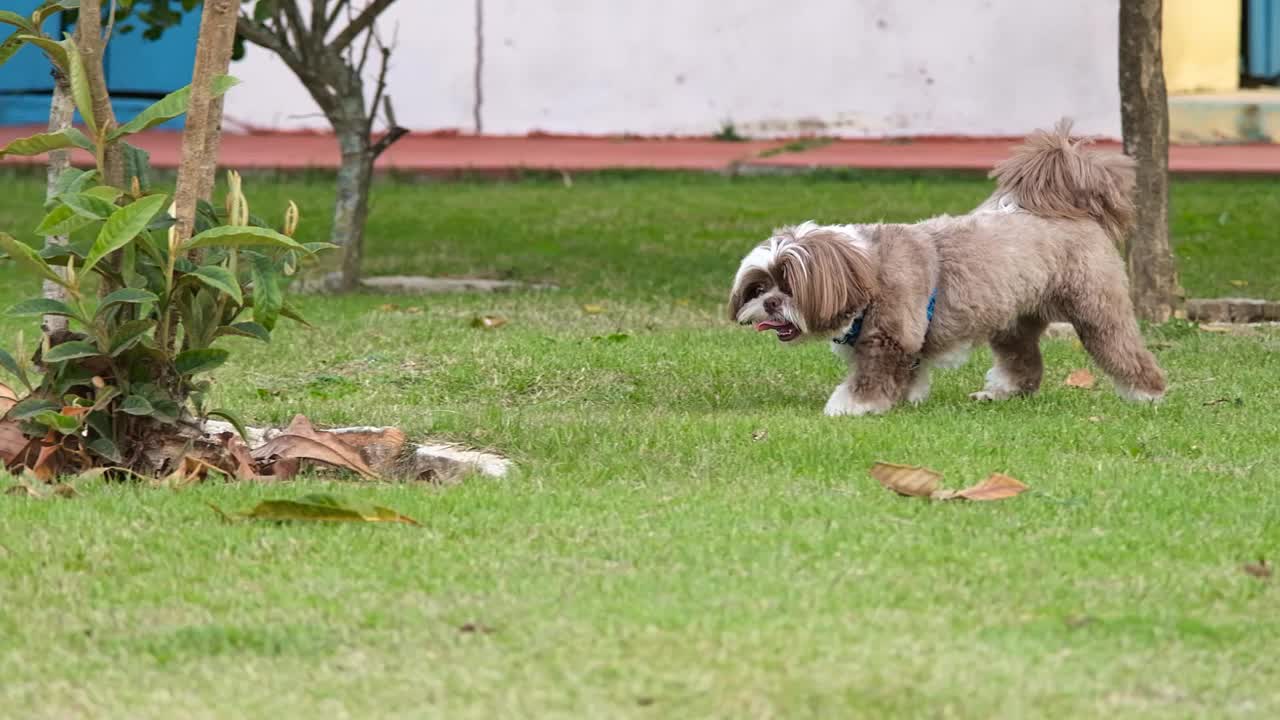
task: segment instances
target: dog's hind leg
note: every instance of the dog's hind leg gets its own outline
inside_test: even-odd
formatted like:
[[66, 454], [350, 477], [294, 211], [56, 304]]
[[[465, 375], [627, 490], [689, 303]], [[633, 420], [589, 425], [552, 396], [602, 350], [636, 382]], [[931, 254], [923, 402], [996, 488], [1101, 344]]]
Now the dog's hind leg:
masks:
[[990, 342], [994, 357], [993, 367], [987, 372], [983, 390], [970, 394], [971, 399], [986, 401], [1002, 400], [1018, 395], [1028, 395], [1038, 391], [1043, 375], [1043, 361], [1039, 346], [1040, 338], [1048, 324], [1045, 320], [1036, 316], [1023, 316], [1016, 321], [1013, 326], [992, 336]]
[[1082, 344], [1103, 371], [1113, 379], [1118, 394], [1126, 400], [1142, 402], [1153, 402], [1162, 399], [1166, 389], [1165, 377], [1154, 357], [1145, 347], [1127, 295], [1116, 292], [1107, 305], [1088, 303], [1093, 312], [1075, 314], [1072, 323]]

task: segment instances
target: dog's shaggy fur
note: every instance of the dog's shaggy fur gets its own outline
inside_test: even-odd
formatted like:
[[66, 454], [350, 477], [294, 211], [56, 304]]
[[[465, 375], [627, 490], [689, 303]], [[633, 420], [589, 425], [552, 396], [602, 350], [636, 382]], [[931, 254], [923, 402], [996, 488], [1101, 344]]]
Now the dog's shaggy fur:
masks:
[[[737, 273], [730, 301], [730, 314], [738, 322], [777, 332], [780, 340], [840, 338], [856, 320], [862, 328], [855, 342], [832, 346], [850, 364], [850, 376], [833, 393], [825, 408], [827, 415], [857, 415], [884, 412], [902, 399], [919, 403], [928, 396], [930, 367], [956, 366], [974, 343], [989, 342], [996, 359], [975, 399], [998, 400], [1037, 391], [1044, 371], [1038, 342], [1049, 321], [1068, 320], [1097, 364], [1114, 379], [1118, 393], [1131, 400], [1156, 401], [1165, 393], [1165, 377], [1141, 339], [1129, 295], [1125, 266], [1115, 247], [1130, 231], [1134, 221], [1132, 160], [1122, 155], [1090, 149], [1070, 134], [1070, 122], [1064, 120], [1052, 131], [1038, 131], [990, 174], [998, 181], [994, 194], [970, 214], [958, 217], [942, 216], [917, 223], [819, 226], [811, 222], [780, 230], [746, 256]], [[936, 297], [934, 316], [928, 319], [929, 298]]]

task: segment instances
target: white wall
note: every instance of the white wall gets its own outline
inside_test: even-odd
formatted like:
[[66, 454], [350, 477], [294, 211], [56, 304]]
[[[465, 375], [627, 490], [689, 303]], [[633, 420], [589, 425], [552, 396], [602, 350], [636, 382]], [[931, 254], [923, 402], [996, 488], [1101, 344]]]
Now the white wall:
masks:
[[[399, 30], [390, 81], [399, 122], [417, 130], [453, 128], [474, 132], [477, 2], [483, 2], [482, 124], [485, 134], [522, 134], [538, 131], [575, 134], [707, 135], [728, 120], [750, 135], [825, 134], [852, 137], [925, 134], [1016, 135], [1071, 114], [1081, 132], [1120, 135], [1117, 77], [1117, 0], [643, 0], [399, 0], [381, 23], [387, 35]], [[251, 47], [247, 58], [232, 69], [246, 83], [228, 96], [227, 115], [246, 124], [276, 128], [325, 127], [316, 107], [290, 73], [270, 53]]]

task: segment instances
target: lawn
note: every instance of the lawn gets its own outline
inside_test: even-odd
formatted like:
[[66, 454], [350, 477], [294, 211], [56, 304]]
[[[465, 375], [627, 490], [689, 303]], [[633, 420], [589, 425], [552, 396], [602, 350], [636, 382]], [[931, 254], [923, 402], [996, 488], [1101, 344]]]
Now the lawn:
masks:
[[[1047, 385], [1039, 396], [992, 406], [970, 403], [990, 357], [981, 351], [965, 369], [937, 375], [931, 402], [882, 417], [830, 420], [819, 411], [842, 371], [823, 346], [786, 347], [725, 322], [722, 306], [738, 257], [774, 225], [799, 220], [905, 219], [975, 206], [989, 186], [978, 177], [863, 174], [755, 178], [638, 174], [500, 183], [380, 183], [375, 191], [367, 266], [371, 273], [467, 274], [557, 283], [561, 290], [488, 296], [303, 298], [315, 330], [287, 327], [268, 347], [237, 340], [235, 361], [218, 373], [217, 400], [256, 423], [282, 423], [299, 411], [324, 424], [387, 424], [505, 450], [521, 463], [517, 476], [444, 488], [302, 482], [279, 486], [207, 485], [175, 491], [82, 482], [78, 498], [48, 502], [0, 495], [0, 717], [20, 718], [627, 717], [1005, 717], [1280, 717], [1278, 581], [1245, 574], [1242, 564], [1280, 556], [1278, 331], [1211, 334], [1181, 322], [1149, 329], [1148, 337], [1172, 380], [1168, 401], [1155, 408], [1122, 403], [1103, 379], [1095, 391], [1063, 387], [1062, 378], [1090, 361], [1072, 342], [1047, 341]], [[1188, 296], [1280, 296], [1280, 201], [1272, 180], [1177, 181], [1173, 193], [1174, 233]], [[423, 527], [222, 525], [206, 503], [234, 510], [319, 489], [386, 504], [422, 521]], [[1034, 491], [996, 504], [931, 503], [886, 493], [865, 472], [874, 460], [929, 464], [958, 487], [1000, 470], [1024, 480]], [[248, 196], [263, 215], [296, 198], [308, 240], [324, 237], [328, 180], [248, 177]], [[0, 230], [27, 230], [38, 221], [40, 177], [0, 175]], [[34, 282], [0, 266], [0, 306], [33, 291]], [[482, 313], [510, 321], [494, 331], [469, 326]], [[24, 326], [3, 317], [4, 345]]]

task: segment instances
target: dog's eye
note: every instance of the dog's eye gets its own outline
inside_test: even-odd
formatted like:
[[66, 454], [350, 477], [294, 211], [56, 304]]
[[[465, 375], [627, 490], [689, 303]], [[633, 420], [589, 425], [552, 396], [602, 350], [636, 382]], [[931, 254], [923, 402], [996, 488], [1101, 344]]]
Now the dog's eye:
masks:
[[764, 286], [757, 284], [752, 284], [747, 290], [746, 296], [748, 300], [752, 300], [762, 295], [764, 291]]

